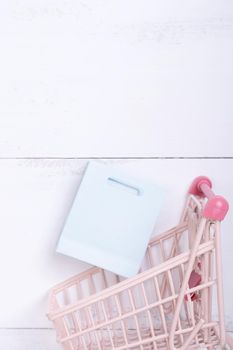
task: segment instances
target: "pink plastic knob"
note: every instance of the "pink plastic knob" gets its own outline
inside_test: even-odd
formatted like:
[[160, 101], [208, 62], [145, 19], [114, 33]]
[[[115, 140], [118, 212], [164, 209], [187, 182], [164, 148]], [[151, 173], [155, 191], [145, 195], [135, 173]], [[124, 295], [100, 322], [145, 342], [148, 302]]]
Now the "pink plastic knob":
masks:
[[208, 200], [203, 210], [202, 215], [207, 218], [213, 220], [222, 221], [225, 217], [228, 211], [229, 207], [229, 205], [226, 199], [221, 196], [217, 195], [215, 195], [211, 189], [212, 187], [212, 183], [208, 177], [204, 176], [199, 176], [194, 180], [189, 189], [189, 193], [200, 197], [204, 197], [208, 198]]
[[222, 221], [225, 217], [228, 211], [229, 207], [229, 205], [227, 201], [224, 197], [217, 195], [210, 199], [209, 199], [204, 208], [202, 214], [203, 216], [212, 220]]
[[212, 186], [212, 183], [210, 179], [208, 177], [204, 176], [200, 176], [196, 178], [195, 178], [191, 185], [189, 189], [189, 193], [195, 195], [202, 197], [205, 197], [205, 195], [201, 189], [200, 185], [204, 184], [208, 185], [211, 190]]

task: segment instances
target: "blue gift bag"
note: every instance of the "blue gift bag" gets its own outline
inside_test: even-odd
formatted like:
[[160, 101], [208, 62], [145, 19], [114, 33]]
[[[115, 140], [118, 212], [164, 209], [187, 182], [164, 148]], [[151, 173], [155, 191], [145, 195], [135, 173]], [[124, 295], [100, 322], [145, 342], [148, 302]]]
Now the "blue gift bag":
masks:
[[138, 272], [160, 208], [164, 192], [161, 188], [154, 184], [131, 177], [130, 177], [119, 171], [115, 167], [91, 161], [88, 165], [69, 214], [65, 223], [56, 251], [111, 271], [119, 275], [127, 277], [133, 276]]

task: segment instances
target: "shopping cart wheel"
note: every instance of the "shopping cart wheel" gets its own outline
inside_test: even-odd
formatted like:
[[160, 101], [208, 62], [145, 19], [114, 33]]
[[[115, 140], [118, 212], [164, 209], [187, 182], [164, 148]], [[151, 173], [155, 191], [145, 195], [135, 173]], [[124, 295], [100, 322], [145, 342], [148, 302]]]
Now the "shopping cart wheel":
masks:
[[227, 344], [225, 344], [222, 349], [225, 350], [231, 350], [231, 347]]
[[224, 350], [233, 350], [233, 339], [230, 335], [226, 333], [226, 340], [227, 344], [225, 346]]
[[[226, 344], [223, 346], [217, 345], [219, 346], [214, 347], [215, 350], [232, 350], [232, 347], [228, 344]], [[208, 349], [206, 348], [203, 349], [202, 347], [202, 350], [206, 349], [204, 350]], [[201, 350], [201, 347], [200, 349]]]

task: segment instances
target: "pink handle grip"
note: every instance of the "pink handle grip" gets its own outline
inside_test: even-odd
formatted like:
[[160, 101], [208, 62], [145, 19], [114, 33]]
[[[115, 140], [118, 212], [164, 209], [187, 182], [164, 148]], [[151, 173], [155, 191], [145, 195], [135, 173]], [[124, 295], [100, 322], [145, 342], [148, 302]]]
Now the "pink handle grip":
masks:
[[208, 201], [205, 206], [202, 213], [203, 216], [212, 220], [222, 221], [225, 217], [228, 211], [229, 207], [229, 205], [227, 201], [224, 197], [217, 195], [215, 195], [211, 188], [212, 188], [212, 183], [208, 177], [202, 176], [198, 176], [200, 177], [195, 178], [189, 189], [189, 193], [200, 197], [204, 197], [208, 198]]

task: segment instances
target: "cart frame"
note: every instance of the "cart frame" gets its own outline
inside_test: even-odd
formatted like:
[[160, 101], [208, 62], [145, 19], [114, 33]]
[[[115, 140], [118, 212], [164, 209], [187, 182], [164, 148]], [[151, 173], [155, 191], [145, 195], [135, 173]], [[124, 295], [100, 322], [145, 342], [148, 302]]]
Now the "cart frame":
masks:
[[[219, 345], [223, 349], [227, 346], [233, 349], [232, 338], [226, 337], [224, 319], [224, 306], [222, 274], [220, 222], [224, 219], [229, 207], [225, 198], [215, 195], [212, 191], [212, 183], [207, 177], [201, 176], [194, 180], [190, 188], [183, 212], [178, 226], [154, 238], [150, 241], [140, 273], [134, 277], [124, 280], [120, 277], [96, 267], [90, 269], [55, 286], [50, 292], [48, 317], [54, 324], [57, 334], [57, 339], [63, 346], [64, 350], [153, 350], [185, 350], [191, 348], [205, 347], [210, 350]], [[212, 301], [214, 288], [217, 295], [218, 320], [213, 320], [212, 315]], [[159, 254], [160, 260], [156, 261]]]

